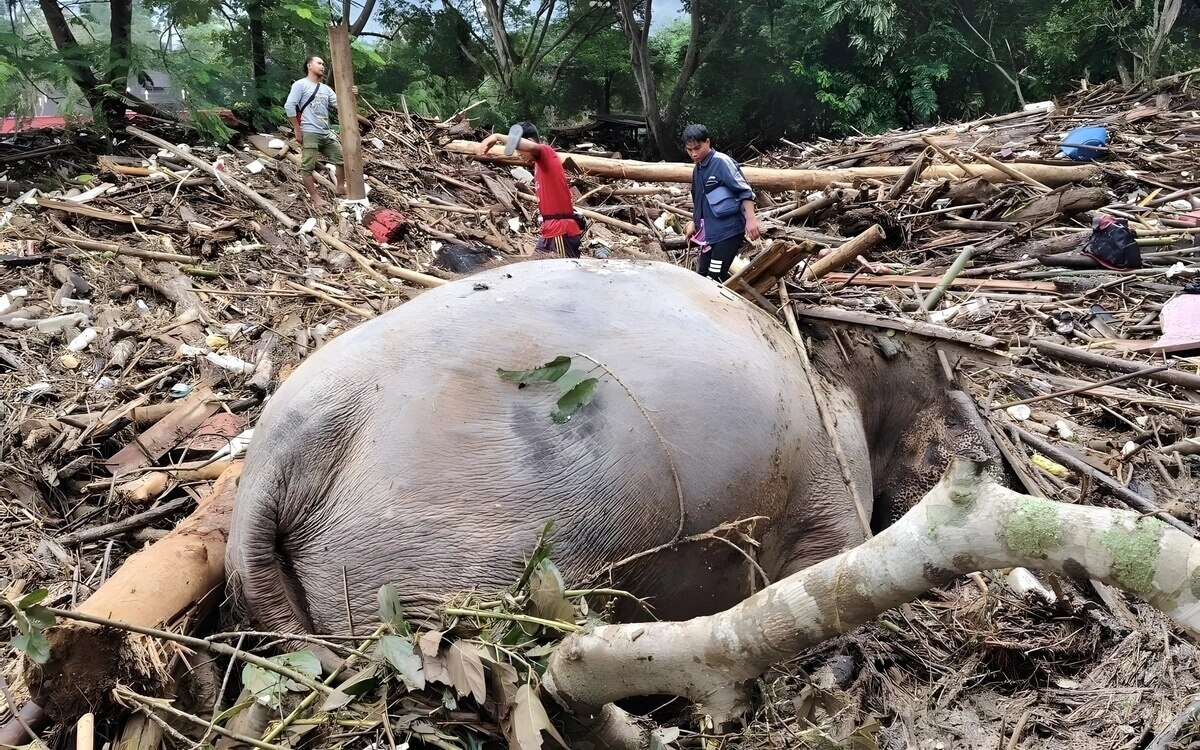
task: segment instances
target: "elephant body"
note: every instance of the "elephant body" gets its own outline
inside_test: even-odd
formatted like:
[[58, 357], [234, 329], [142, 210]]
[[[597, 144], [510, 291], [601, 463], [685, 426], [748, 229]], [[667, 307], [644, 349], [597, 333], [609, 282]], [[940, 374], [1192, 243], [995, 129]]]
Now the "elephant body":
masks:
[[[349, 630], [344, 590], [357, 624], [375, 620], [378, 587], [394, 583], [409, 614], [430, 613], [459, 591], [494, 593], [512, 584], [546, 523], [553, 520], [553, 559], [571, 584], [593, 577], [648, 599], [661, 619], [681, 619], [729, 607], [760, 586], [862, 542], [865, 532], [825, 431], [793, 338], [775, 319], [718, 284], [681, 268], [661, 263], [554, 259], [509, 265], [446, 284], [347, 332], [315, 352], [274, 394], [261, 417], [239, 487], [226, 558], [232, 589], [256, 621], [271, 631], [337, 633]], [[829, 343], [813, 352], [849, 473], [868, 504], [888, 476], [935, 479], [955, 437], [926, 394], [936, 392], [937, 368], [890, 364], [874, 353], [863, 367], [845, 361]], [[596, 397], [562, 425], [550, 419], [560, 390], [547, 382], [520, 387], [497, 376], [497, 368], [528, 369], [563, 355], [599, 380]], [[670, 542], [756, 515], [757, 568], [733, 545], [711, 539], [672, 546]], [[616, 567], [610, 565], [666, 544], [663, 550]]]

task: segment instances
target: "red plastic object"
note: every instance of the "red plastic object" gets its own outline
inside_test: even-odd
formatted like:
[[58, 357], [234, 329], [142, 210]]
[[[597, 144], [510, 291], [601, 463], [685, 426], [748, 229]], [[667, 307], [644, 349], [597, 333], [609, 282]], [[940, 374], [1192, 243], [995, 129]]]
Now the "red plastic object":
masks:
[[402, 235], [407, 224], [407, 219], [397, 211], [390, 209], [380, 209], [366, 213], [363, 218], [363, 223], [371, 232], [377, 241], [381, 243], [388, 243], [397, 241]]

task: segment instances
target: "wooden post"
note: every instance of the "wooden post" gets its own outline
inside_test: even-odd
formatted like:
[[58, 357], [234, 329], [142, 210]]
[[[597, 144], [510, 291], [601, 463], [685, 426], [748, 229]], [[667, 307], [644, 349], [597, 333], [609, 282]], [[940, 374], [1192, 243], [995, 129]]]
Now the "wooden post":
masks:
[[338, 95], [338, 115], [346, 181], [347, 199], [360, 200], [366, 197], [361, 144], [356, 99], [352, 92], [354, 80], [349, 32], [348, 25], [336, 24], [329, 28], [330, 57], [334, 75], [334, 88]]

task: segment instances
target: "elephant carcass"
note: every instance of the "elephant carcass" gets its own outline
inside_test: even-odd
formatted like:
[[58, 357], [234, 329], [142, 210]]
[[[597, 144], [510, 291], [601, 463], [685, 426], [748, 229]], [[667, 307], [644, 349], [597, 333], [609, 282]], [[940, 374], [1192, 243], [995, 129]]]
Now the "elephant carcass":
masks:
[[[943, 467], [926, 467], [961, 437], [942, 419], [938, 370], [917, 357], [899, 365], [871, 356], [860, 364], [817, 353], [822, 382], [811, 383], [801, 374], [795, 341], [777, 321], [725, 288], [682, 268], [663, 263], [555, 259], [509, 265], [441, 286], [342, 335], [313, 354], [282, 386], [262, 415], [240, 485], [226, 558], [232, 592], [269, 631], [336, 633], [349, 630], [346, 597], [356, 623], [374, 621], [379, 586], [394, 583], [408, 614], [429, 614], [458, 591], [496, 592], [511, 584], [547, 522], [554, 521], [554, 559], [569, 582], [598, 578], [649, 599], [660, 618], [683, 619], [728, 608], [763, 585], [860, 543], [866, 536], [816, 410], [814, 387], [827, 399], [857, 494], [869, 499], [887, 476], [932, 485]], [[550, 419], [559, 392], [552, 386], [518, 388], [495, 371], [536, 366], [562, 355], [599, 383], [594, 400], [562, 425]], [[675, 546], [671, 543], [750, 516], [768, 519], [751, 527], [759, 545], [754, 566], [743, 551], [714, 539]], [[621, 611], [621, 618], [646, 617], [643, 611]], [[620, 564], [657, 546], [660, 552]]]

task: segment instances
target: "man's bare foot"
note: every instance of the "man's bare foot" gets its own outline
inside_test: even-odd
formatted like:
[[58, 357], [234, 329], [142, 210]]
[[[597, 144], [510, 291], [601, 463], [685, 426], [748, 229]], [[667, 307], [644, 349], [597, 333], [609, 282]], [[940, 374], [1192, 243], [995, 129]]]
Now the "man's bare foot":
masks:
[[344, 186], [337, 186], [335, 189], [335, 195], [342, 196], [346, 195], [347, 191]]
[[324, 199], [318, 196], [314, 196], [312, 200], [315, 209], [320, 210], [326, 207], [327, 203]]

